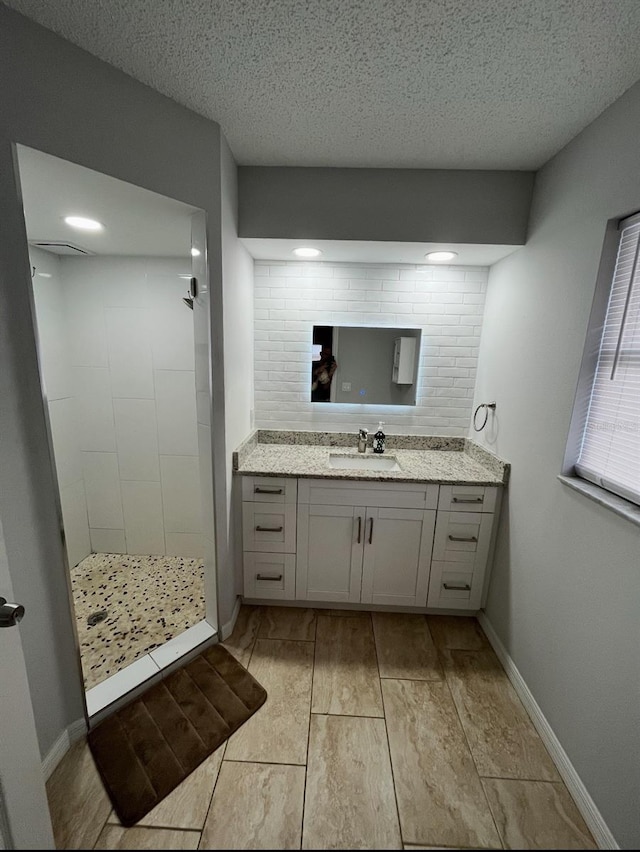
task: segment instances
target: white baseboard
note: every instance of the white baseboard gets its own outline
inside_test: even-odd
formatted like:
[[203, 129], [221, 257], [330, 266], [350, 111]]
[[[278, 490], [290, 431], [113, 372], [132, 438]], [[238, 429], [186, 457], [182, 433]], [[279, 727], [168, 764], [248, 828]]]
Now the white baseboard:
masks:
[[220, 631], [220, 641], [226, 640], [232, 633], [237, 619], [242, 601], [242, 597], [236, 597], [236, 602], [231, 617], [228, 622], [221, 626]]
[[43, 773], [45, 781], [47, 781], [71, 746], [87, 732], [87, 724], [85, 718], [80, 718], [63, 730], [45, 757], [42, 762]]
[[619, 846], [589, 793], [518, 669], [499, 638], [485, 613], [481, 611], [477, 614], [478, 620], [495, 652], [503, 666], [508, 677], [529, 715], [587, 825], [600, 849], [619, 849]]

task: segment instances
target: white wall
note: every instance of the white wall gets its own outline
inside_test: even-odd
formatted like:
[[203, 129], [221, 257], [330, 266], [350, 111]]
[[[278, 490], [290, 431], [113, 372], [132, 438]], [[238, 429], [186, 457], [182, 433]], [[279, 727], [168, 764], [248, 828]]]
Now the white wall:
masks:
[[[255, 264], [255, 421], [260, 428], [342, 431], [375, 426], [381, 418], [388, 433], [466, 436], [470, 421], [488, 269], [484, 267], [393, 265], [381, 266], [318, 262], [298, 262], [274, 263], [259, 260]], [[313, 325], [366, 325], [422, 328], [422, 341], [416, 407], [310, 403], [311, 334]]]
[[31, 248], [30, 253], [31, 265], [36, 268], [32, 280], [38, 334], [39, 361], [55, 455], [54, 459], [58, 484], [69, 566], [74, 566], [91, 552], [84, 479], [79, 439], [78, 404], [74, 373], [71, 365], [64, 279], [60, 259], [51, 253]]
[[232, 473], [232, 453], [248, 434], [253, 426], [253, 361], [254, 347], [252, 322], [253, 312], [253, 260], [238, 239], [237, 167], [225, 139], [221, 135], [221, 201], [222, 223], [222, 263], [224, 294], [224, 341], [226, 436], [226, 470], [229, 487], [227, 494], [229, 547], [226, 564], [218, 566], [218, 598], [220, 625], [224, 626], [230, 619], [240, 587], [241, 547], [238, 542], [238, 531], [233, 527], [238, 515], [233, 509], [238, 483]]
[[190, 275], [190, 259], [93, 257], [89, 258], [65, 258], [61, 261], [71, 362], [77, 400], [77, 438], [82, 460], [92, 551], [97, 552], [177, 555], [198, 558], [202, 553], [194, 358], [193, 314], [182, 301], [189, 283], [179, 275]]
[[635, 525], [563, 485], [559, 481], [594, 288], [607, 220], [640, 209], [640, 86], [635, 85], [540, 171], [536, 183], [528, 245], [491, 268], [480, 354], [476, 396], [478, 402], [490, 398], [497, 400], [497, 427], [474, 436], [512, 464], [508, 496], [504, 506], [486, 614], [519, 669], [621, 847], [636, 848], [640, 842], [640, 769], [638, 733], [640, 729], [640, 530]]

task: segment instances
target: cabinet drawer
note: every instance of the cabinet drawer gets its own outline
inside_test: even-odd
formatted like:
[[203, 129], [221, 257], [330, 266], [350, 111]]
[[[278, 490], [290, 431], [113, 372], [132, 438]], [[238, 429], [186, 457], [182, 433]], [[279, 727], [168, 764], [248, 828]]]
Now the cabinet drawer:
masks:
[[297, 497], [297, 479], [288, 477], [271, 477], [245, 476], [242, 480], [242, 501], [290, 504], [295, 504]]
[[354, 481], [323, 479], [299, 479], [299, 504], [383, 507], [426, 509], [435, 509], [437, 505], [439, 486], [416, 483], [401, 483]]
[[437, 515], [433, 554], [433, 560], [466, 565], [470, 571], [475, 567], [484, 567], [488, 556], [491, 537], [492, 525], [494, 516], [489, 514], [438, 511]]
[[477, 610], [480, 606], [484, 575], [484, 568], [475, 570], [470, 566], [457, 566], [447, 562], [432, 561], [427, 603], [428, 607]]
[[291, 505], [249, 502], [243, 502], [243, 550], [279, 553], [295, 553], [296, 547], [296, 504]]
[[280, 553], [264, 553], [244, 552], [244, 597], [252, 598], [295, 599], [295, 555]]
[[439, 494], [438, 509], [446, 511], [459, 512], [486, 512], [491, 513], [495, 511], [497, 492], [497, 487], [454, 485], [441, 485]]

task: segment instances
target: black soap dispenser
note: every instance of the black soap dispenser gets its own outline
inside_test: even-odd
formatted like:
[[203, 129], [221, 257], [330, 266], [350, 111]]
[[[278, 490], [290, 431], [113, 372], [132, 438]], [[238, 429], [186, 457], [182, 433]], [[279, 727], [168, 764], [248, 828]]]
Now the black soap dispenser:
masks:
[[382, 429], [383, 423], [381, 420], [378, 425], [378, 429], [373, 437], [373, 453], [383, 453], [385, 449], [385, 445], [386, 437]]

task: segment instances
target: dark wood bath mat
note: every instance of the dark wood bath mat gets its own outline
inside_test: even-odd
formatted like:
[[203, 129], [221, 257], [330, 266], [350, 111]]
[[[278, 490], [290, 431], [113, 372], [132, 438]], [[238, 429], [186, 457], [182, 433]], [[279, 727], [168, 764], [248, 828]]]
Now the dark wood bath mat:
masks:
[[98, 724], [89, 734], [88, 739], [96, 764], [121, 823], [130, 827], [150, 811], [250, 717], [267, 699], [266, 691], [221, 645], [214, 645], [152, 687], [129, 704]]

